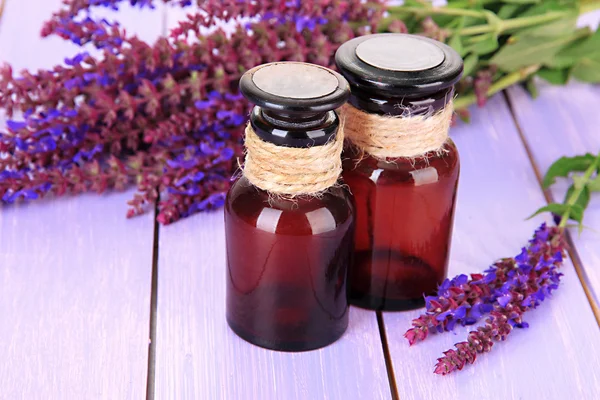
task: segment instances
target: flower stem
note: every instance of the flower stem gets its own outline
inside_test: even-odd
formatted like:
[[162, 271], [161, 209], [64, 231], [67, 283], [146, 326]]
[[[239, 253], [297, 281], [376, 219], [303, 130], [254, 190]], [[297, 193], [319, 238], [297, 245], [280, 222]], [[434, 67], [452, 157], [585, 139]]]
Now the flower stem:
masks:
[[486, 24], [469, 27], [461, 29], [457, 32], [463, 35], [475, 35], [484, 33], [495, 32], [501, 34], [507, 31], [529, 27], [557, 20], [565, 17], [567, 13], [561, 12], [552, 12], [544, 14], [528, 17], [521, 17], [504, 20], [500, 20], [497, 26], [490, 24]]
[[[541, 66], [539, 65], [532, 65], [508, 74], [491, 85], [486, 94], [489, 97], [521, 81], [526, 79], [533, 74], [538, 71]], [[473, 94], [459, 96], [454, 102], [454, 106], [457, 110], [466, 108], [477, 101], [477, 97]]]
[[568, 207], [565, 213], [561, 217], [559, 228], [563, 228], [567, 225], [569, 218], [572, 206], [576, 204], [584, 190], [586, 186], [590, 181], [593, 174], [600, 166], [600, 154], [599, 152], [594, 161], [586, 170], [583, 176], [582, 184], [578, 187], [576, 187], [572, 194], [568, 198], [566, 203]]
[[[464, 36], [470, 36], [493, 32], [500, 34], [517, 29], [525, 28], [547, 23], [571, 16], [571, 11], [564, 11], [562, 12], [548, 12], [544, 14], [525, 17], [520, 17], [503, 20], [497, 20], [497, 23], [489, 23], [467, 27], [456, 31]], [[484, 19], [489, 20], [489, 16], [485, 11], [481, 11], [446, 7], [415, 7], [395, 6], [388, 9], [391, 18], [396, 19], [401, 17], [405, 14], [412, 14], [423, 17], [433, 15], [464, 16]], [[582, 2], [579, 12], [580, 15], [591, 11], [600, 9], [600, 0], [591, 0]]]

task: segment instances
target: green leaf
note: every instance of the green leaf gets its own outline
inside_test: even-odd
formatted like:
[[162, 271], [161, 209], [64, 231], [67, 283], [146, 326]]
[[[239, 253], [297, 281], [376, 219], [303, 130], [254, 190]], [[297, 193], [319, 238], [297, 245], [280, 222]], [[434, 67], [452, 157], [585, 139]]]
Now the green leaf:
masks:
[[419, 0], [405, 0], [403, 3], [403, 5], [413, 7], [425, 8], [429, 6], [428, 5]]
[[600, 174], [597, 175], [597, 176], [588, 183], [588, 189], [592, 192], [600, 192]]
[[455, 16], [441, 15], [431, 15], [431, 17], [436, 24], [441, 28], [453, 28], [453, 26], [457, 24], [457, 17]]
[[574, 11], [578, 12], [579, 5], [580, 1], [568, 0], [543, 0], [532, 6], [525, 11], [520, 14], [519, 17], [525, 17], [544, 14], [548, 12], [556, 11], [561, 12], [569, 11]]
[[523, 5], [519, 4], [505, 4], [503, 5], [502, 5], [497, 13], [497, 16], [502, 19], [507, 19], [512, 17], [516, 17], [519, 10], [520, 11]]
[[565, 17], [555, 21], [543, 24], [522, 30], [519, 31], [519, 35], [527, 35], [541, 37], [554, 37], [559, 36], [565, 32], [571, 32], [575, 30], [578, 16], [576, 12], [574, 11], [569, 13], [565, 13]]
[[544, 212], [550, 212], [554, 214], [562, 216], [569, 208], [569, 206], [565, 204], [555, 203], [551, 203], [546, 206], [539, 209], [526, 219], [530, 219]]
[[525, 87], [533, 99], [537, 98], [539, 94], [539, 92], [534, 79], [531, 76], [525, 83]]
[[532, 4], [539, 3], [543, 0], [501, 0], [502, 3], [517, 4]]
[[496, 65], [501, 69], [507, 72], [511, 72], [529, 66], [539, 64], [543, 64], [549, 60], [569, 43], [574, 40], [577, 36], [571, 32], [554, 38], [541, 37], [535, 36], [513, 36], [514, 43], [508, 42], [490, 59], [490, 63]]
[[[590, 200], [590, 190], [586, 187], [584, 187], [575, 204], [579, 206], [584, 210], [586, 209], [589, 204]], [[576, 185], [571, 185], [568, 190], [565, 196], [564, 202], [566, 203], [570, 197], [576, 189]]]
[[566, 68], [574, 65], [583, 58], [594, 58], [595, 55], [600, 55], [600, 27], [597, 31], [590, 35], [572, 43], [572, 44], [556, 54], [548, 65], [557, 68]]
[[572, 220], [579, 222], [581, 224], [583, 219], [584, 211], [584, 210], [580, 205], [576, 204], [573, 205], [568, 207], [570, 207], [569, 219]]
[[569, 220], [573, 220], [581, 223], [583, 219], [584, 210], [581, 206], [577, 204], [571, 205], [556, 203], [551, 203], [546, 206], [539, 209], [534, 213], [526, 219], [530, 219], [544, 212], [550, 212], [563, 218], [565, 214], [569, 211]]
[[465, 49], [465, 53], [474, 53], [478, 55], [484, 55], [493, 52], [498, 49], [499, 45], [497, 36], [493, 33], [488, 33], [476, 36], [469, 39], [469, 45]]
[[466, 54], [464, 50], [464, 47], [462, 43], [461, 36], [457, 34], [454, 34], [450, 39], [448, 43], [448, 45], [454, 49], [462, 58]]
[[569, 78], [569, 69], [557, 69], [541, 68], [536, 74], [543, 79], [552, 84], [557, 85], [562, 85], [566, 84]]
[[595, 156], [589, 153], [581, 156], [567, 157], [562, 157], [553, 163], [549, 168], [543, 180], [542, 184], [545, 189], [554, 183], [556, 177], [566, 177], [570, 172], [579, 171], [585, 171], [595, 160]]
[[478, 58], [477, 54], [471, 53], [473, 54], [469, 54], [464, 60], [464, 63], [463, 76], [468, 76], [475, 71], [479, 58]]
[[580, 60], [573, 68], [571, 72], [573, 77], [578, 80], [582, 82], [593, 83], [600, 83], [600, 54], [599, 54], [593, 58], [589, 58], [587, 57]]

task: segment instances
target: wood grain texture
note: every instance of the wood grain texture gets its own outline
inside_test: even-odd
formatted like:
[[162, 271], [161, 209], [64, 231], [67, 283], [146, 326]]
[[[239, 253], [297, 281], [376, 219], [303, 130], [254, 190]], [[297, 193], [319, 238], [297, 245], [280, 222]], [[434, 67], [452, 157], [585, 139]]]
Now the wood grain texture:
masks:
[[0, 329], [0, 399], [36, 399], [141, 398], [145, 395], [146, 382], [153, 230], [153, 215], [146, 215], [134, 220], [125, 219], [126, 203], [132, 192], [107, 196], [85, 195], [75, 198], [55, 199], [25, 206], [6, 206], [0, 208], [0, 311], [2, 318]]
[[223, 213], [219, 211], [194, 216], [168, 227], [161, 227], [159, 235], [158, 294], [156, 367], [156, 399], [233, 399], [237, 400], [254, 399], [266, 400], [275, 399], [386, 399], [391, 397], [375, 313], [352, 308], [350, 315], [350, 325], [346, 334], [336, 343], [323, 349], [302, 353], [283, 353], [266, 350], [252, 345], [237, 337], [229, 328], [225, 319], [225, 251]]
[[[509, 94], [517, 120], [528, 143], [536, 164], [543, 175], [553, 162], [563, 156], [573, 156], [587, 153], [598, 154], [600, 150], [600, 87], [573, 82], [566, 87], [555, 87], [541, 83], [539, 99], [534, 100], [521, 88], [510, 89]], [[594, 193], [584, 217], [584, 224], [591, 229], [585, 229], [580, 236], [577, 229], [572, 229], [571, 234], [585, 274], [584, 281], [590, 288], [596, 305], [600, 305], [600, 193]], [[554, 201], [562, 201], [570, 183], [569, 179], [560, 179], [550, 188]]]
[[[0, 316], [0, 399], [140, 399], [145, 397], [147, 365], [154, 216], [148, 215], [132, 220], [126, 220], [127, 201], [133, 194], [129, 192], [108, 195], [89, 195], [35, 202], [29, 205], [0, 206]], [[57, 38], [40, 39], [39, 34], [42, 24], [60, 6], [61, 0], [8, 0], [0, 31], [0, 62], [11, 62], [16, 73], [23, 68], [49, 68], [81, 50]], [[162, 10], [156, 13], [123, 10], [118, 19], [146, 39], [156, 38], [162, 29]], [[4, 129], [4, 122], [0, 119], [0, 129]]]
[[[424, 342], [410, 348], [402, 335], [421, 311], [402, 313], [384, 313], [384, 319], [391, 356], [401, 399], [562, 399], [566, 398], [593, 399], [600, 391], [600, 371], [593, 366], [600, 365], [600, 332], [571, 263], [565, 262], [563, 283], [554, 296], [524, 318], [532, 325], [528, 330], [515, 330], [506, 342], [496, 344], [492, 352], [480, 356], [474, 364], [457, 373], [445, 377], [433, 375], [433, 368], [438, 357], [455, 343], [464, 340], [467, 332], [473, 328], [462, 328], [453, 333], [434, 335]], [[502, 96], [492, 99], [484, 109], [473, 110], [473, 123], [454, 128], [452, 134], [461, 155], [461, 176], [449, 275], [481, 271], [498, 258], [516, 255], [541, 221], [540, 217], [527, 222], [523, 220], [544, 203], [544, 198]]]

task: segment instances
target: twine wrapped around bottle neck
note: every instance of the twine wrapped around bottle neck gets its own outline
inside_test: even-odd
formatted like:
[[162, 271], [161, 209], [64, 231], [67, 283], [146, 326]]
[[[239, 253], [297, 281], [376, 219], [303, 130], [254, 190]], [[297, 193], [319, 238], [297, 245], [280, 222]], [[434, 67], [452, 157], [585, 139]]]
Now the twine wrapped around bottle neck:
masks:
[[254, 185], [259, 188], [274, 194], [290, 197], [294, 197], [302, 195], [317, 195], [332, 186], [336, 184], [342, 170], [341, 159], [341, 154], [343, 147], [343, 130], [341, 125], [334, 137], [325, 145], [306, 148], [296, 148], [280, 146], [261, 140], [257, 135], [249, 123], [245, 132], [245, 144], [247, 149], [243, 171], [244, 176]]
[[362, 111], [349, 104], [345, 105], [342, 112], [345, 122], [345, 135], [354, 146], [377, 159], [396, 158], [414, 158], [432, 151], [439, 151], [447, 140], [453, 112], [453, 104], [451, 100], [443, 109], [431, 115], [403, 116], [394, 116], [373, 114]]

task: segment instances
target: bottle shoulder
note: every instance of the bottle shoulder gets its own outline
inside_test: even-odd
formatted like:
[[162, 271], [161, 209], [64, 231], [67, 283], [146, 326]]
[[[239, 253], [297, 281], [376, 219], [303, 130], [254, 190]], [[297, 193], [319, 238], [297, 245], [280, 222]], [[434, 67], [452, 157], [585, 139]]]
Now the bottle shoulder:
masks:
[[274, 233], [294, 235], [311, 235], [324, 233], [335, 230], [344, 225], [352, 223], [354, 216], [354, 210], [351, 198], [347, 189], [342, 186], [333, 187], [318, 196], [301, 196], [291, 199], [271, 194], [251, 184], [245, 177], [241, 177], [232, 186], [227, 196], [226, 203], [226, 217], [242, 222], [251, 227]]
[[344, 176], [346, 180], [350, 180], [354, 177], [366, 177], [376, 184], [380, 184], [389, 181], [396, 181], [413, 182], [416, 186], [448, 179], [457, 179], [460, 167], [460, 160], [458, 150], [454, 142], [449, 138], [440, 150], [428, 153], [424, 156], [413, 158], [378, 159], [369, 155], [361, 154], [354, 148], [346, 148], [344, 155]]

